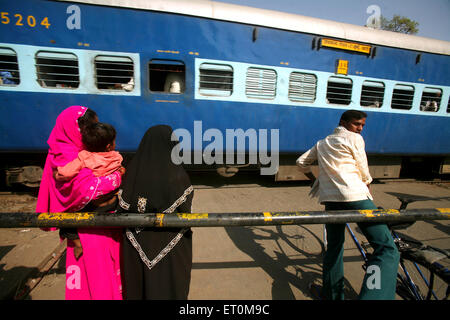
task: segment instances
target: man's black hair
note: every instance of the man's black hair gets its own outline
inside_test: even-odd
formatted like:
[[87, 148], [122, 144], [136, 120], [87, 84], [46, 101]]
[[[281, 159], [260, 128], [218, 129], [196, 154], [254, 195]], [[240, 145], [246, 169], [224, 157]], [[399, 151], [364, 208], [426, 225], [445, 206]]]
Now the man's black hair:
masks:
[[339, 123], [340, 123], [343, 121], [347, 122], [353, 120], [358, 120], [362, 119], [367, 118], [367, 114], [365, 112], [357, 110], [346, 110], [341, 116]]
[[97, 122], [89, 125], [82, 132], [82, 141], [87, 151], [94, 152], [105, 152], [109, 143], [112, 145], [116, 137], [116, 130], [112, 125], [104, 123]]

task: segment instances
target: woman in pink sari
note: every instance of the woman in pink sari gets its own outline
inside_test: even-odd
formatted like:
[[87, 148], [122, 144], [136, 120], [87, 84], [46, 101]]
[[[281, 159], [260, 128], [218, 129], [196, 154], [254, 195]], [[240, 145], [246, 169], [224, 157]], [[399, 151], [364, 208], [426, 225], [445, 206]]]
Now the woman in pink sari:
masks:
[[[92, 211], [109, 211], [109, 207], [115, 208], [115, 204], [97, 209], [93, 204], [95, 200], [119, 188], [121, 181], [121, 175], [118, 171], [107, 176], [97, 177], [93, 174], [91, 169], [84, 168], [74, 177], [68, 181], [56, 181], [54, 177], [54, 169], [65, 165], [76, 158], [83, 147], [80, 130], [85, 125], [98, 121], [97, 116], [92, 110], [82, 106], [71, 106], [63, 111], [58, 117], [48, 140], [49, 149], [42, 178], [35, 212], [67, 212]], [[74, 242], [68, 239], [66, 258], [66, 288], [65, 299], [70, 300], [122, 300], [122, 291], [120, 269], [120, 249], [122, 230], [117, 228], [77, 228], [78, 234], [82, 248], [82, 255], [77, 259], [74, 254]]]

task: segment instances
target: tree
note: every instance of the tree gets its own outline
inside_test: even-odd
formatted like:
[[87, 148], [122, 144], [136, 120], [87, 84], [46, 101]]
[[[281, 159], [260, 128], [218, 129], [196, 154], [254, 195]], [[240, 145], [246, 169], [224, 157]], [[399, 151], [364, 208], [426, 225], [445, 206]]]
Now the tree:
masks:
[[411, 35], [417, 34], [419, 30], [418, 27], [419, 23], [406, 17], [397, 15], [394, 15], [392, 19], [390, 20], [386, 19], [383, 15], [380, 19], [381, 29], [391, 31], [408, 34], [413, 34]]

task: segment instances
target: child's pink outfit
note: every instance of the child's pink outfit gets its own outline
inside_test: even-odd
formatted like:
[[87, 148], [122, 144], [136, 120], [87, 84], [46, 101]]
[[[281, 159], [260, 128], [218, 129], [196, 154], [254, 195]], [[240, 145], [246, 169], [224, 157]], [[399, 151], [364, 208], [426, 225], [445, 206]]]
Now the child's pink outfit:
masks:
[[96, 177], [108, 175], [120, 169], [123, 158], [118, 151], [100, 152], [90, 152], [86, 150], [83, 150], [78, 153], [78, 157], [62, 167], [57, 167], [56, 180], [61, 181], [70, 180], [79, 173], [82, 168], [90, 168]]

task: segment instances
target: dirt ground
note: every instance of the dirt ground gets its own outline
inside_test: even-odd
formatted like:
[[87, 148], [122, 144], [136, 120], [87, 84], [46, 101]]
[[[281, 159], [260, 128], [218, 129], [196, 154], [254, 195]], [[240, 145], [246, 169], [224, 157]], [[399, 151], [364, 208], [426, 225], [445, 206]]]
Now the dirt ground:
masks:
[[[324, 249], [323, 238], [323, 225], [302, 225], [298, 226], [273, 226], [194, 228], [193, 267], [189, 300], [224, 300], [274, 300], [281, 299], [312, 300], [307, 285], [321, 282], [321, 268]], [[316, 210], [323, 210], [322, 206], [308, 196], [309, 186], [303, 183], [227, 183], [211, 184], [196, 181], [193, 212], [246, 212]], [[37, 228], [0, 228], [0, 299], [10, 299], [30, 276], [37, 273], [39, 265], [59, 244], [58, 232], [45, 232]], [[386, 192], [398, 192], [431, 197], [437, 200], [414, 202], [407, 208], [450, 208], [450, 190], [447, 184], [441, 185], [413, 182], [385, 182], [371, 185], [376, 205], [390, 208], [399, 209], [400, 201]], [[26, 299], [39, 300], [64, 300], [65, 256], [61, 257]], [[417, 223], [402, 232], [426, 243], [450, 250], [450, 220], [436, 220]], [[361, 257], [349, 237], [345, 245], [344, 257], [346, 281], [346, 299], [356, 299], [363, 276]], [[34, 212], [36, 194], [3, 192], [0, 196], [0, 212]]]

